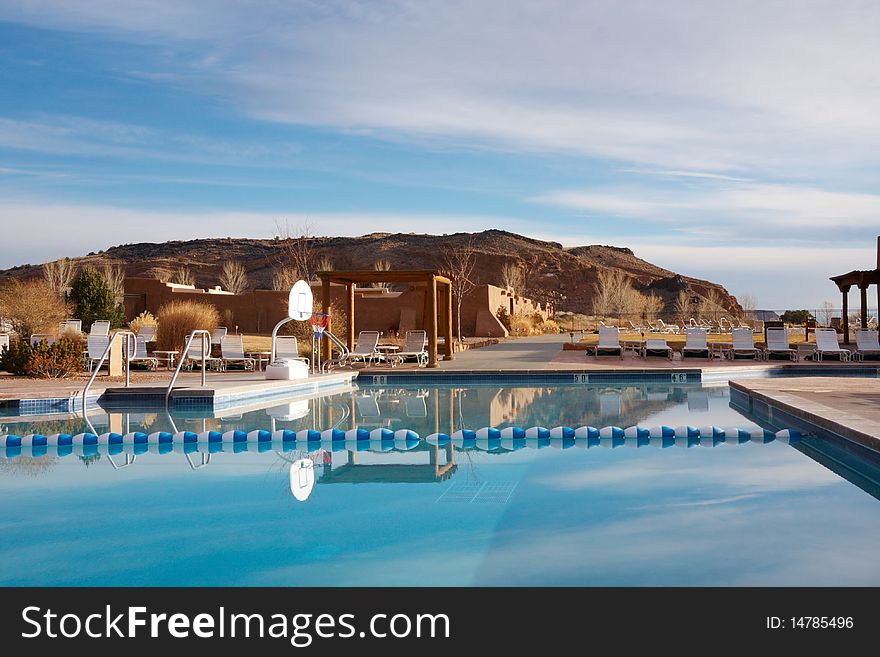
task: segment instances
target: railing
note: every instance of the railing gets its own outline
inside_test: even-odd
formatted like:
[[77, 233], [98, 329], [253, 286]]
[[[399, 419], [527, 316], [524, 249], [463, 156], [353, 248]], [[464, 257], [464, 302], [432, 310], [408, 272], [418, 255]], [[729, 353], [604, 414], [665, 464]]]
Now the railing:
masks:
[[136, 345], [136, 337], [134, 333], [130, 331], [119, 331], [111, 337], [100, 359], [82, 393], [83, 412], [84, 416], [86, 415], [87, 395], [104, 362], [109, 354], [114, 343], [122, 336], [126, 336], [125, 351], [125, 388], [130, 387], [130, 370], [131, 358], [135, 351]]
[[328, 359], [328, 360], [321, 364], [321, 372], [329, 372], [331, 368], [334, 364], [339, 364], [345, 361], [349, 355], [349, 351], [346, 344], [340, 339], [329, 331], [325, 329], [323, 334], [337, 347], [341, 354], [335, 358]]
[[197, 335], [201, 336], [201, 386], [206, 387], [206, 365], [207, 359], [210, 354], [210, 345], [211, 333], [206, 330], [195, 329], [187, 336], [186, 341], [177, 366], [166, 391], [165, 400], [167, 406], [172, 390], [183, 364], [189, 356], [189, 351], [194, 339]]

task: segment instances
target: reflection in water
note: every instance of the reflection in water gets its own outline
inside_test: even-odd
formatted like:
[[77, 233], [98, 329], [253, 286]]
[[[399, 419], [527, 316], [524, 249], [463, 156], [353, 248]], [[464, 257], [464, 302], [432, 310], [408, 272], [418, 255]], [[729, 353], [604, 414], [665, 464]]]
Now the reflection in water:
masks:
[[296, 499], [301, 502], [306, 500], [311, 494], [315, 482], [314, 463], [311, 459], [298, 459], [292, 463], [289, 471], [291, 492]]

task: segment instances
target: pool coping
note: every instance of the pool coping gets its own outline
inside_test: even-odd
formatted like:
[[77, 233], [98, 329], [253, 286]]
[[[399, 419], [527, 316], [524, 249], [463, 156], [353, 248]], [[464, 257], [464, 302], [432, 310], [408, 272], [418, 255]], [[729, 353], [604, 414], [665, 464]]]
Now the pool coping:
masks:
[[809, 432], [827, 432], [848, 440], [875, 451], [880, 451], [880, 426], [875, 422], [863, 418], [855, 417], [845, 411], [810, 400], [810, 408], [804, 408], [804, 399], [782, 391], [757, 390], [741, 382], [729, 381], [731, 405], [750, 415], [774, 425], [788, 426]]

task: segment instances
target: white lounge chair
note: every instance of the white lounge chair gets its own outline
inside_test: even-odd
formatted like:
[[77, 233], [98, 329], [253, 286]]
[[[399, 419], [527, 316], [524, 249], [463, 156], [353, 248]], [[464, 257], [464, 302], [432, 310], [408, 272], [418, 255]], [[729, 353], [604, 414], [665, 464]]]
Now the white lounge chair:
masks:
[[771, 327], [766, 329], [766, 344], [764, 350], [765, 359], [769, 360], [772, 355], [777, 354], [784, 354], [791, 360], [796, 360], [796, 350], [791, 348], [789, 344], [788, 329], [784, 327]]
[[221, 339], [221, 366], [224, 371], [227, 368], [228, 364], [233, 363], [241, 364], [245, 370], [253, 370], [255, 366], [255, 362], [253, 358], [246, 357], [243, 350], [243, 339], [241, 335], [225, 336]]
[[876, 358], [880, 357], [880, 340], [878, 340], [878, 331], [866, 329], [856, 331], [856, 343], [857, 347], [852, 355], [863, 361], [866, 357], [871, 358]]
[[358, 413], [363, 418], [377, 418], [381, 416], [376, 397], [369, 395], [364, 395], [362, 396], [356, 396], [355, 399]]
[[157, 330], [156, 326], [147, 325], [143, 325], [138, 328], [137, 334], [139, 338], [142, 338], [144, 343], [155, 341]]
[[408, 358], [415, 358], [419, 366], [427, 365], [428, 359], [428, 353], [426, 348], [427, 342], [427, 333], [423, 330], [412, 330], [406, 332], [404, 339], [404, 343], [401, 350], [391, 356], [395, 359], [403, 362]]
[[667, 344], [665, 339], [647, 339], [641, 349], [641, 357], [654, 356], [665, 356], [672, 360], [673, 358], [673, 349]]
[[427, 417], [427, 409], [425, 400], [425, 396], [421, 394], [409, 395], [403, 398], [405, 412], [407, 417]]
[[351, 363], [358, 362], [371, 363], [380, 356], [376, 348], [378, 344], [379, 336], [379, 331], [360, 331], [355, 342], [354, 348], [350, 351], [346, 360]]
[[97, 320], [91, 325], [89, 335], [102, 336], [109, 336], [110, 325], [110, 321], [106, 320]]
[[668, 333], [676, 333], [679, 331], [679, 327], [674, 324], [666, 324], [662, 319], [658, 318], [655, 324], [653, 329], [655, 332]]
[[756, 359], [761, 356], [761, 351], [754, 344], [754, 334], [750, 328], [732, 328], [732, 343], [727, 352], [731, 359], [735, 359], [738, 355], [751, 357]]
[[221, 345], [223, 338], [227, 336], [228, 331], [227, 327], [222, 326], [215, 328], [211, 335], [210, 341], [211, 345]]
[[157, 369], [159, 364], [158, 358], [149, 355], [145, 338], [140, 333], [135, 336], [134, 352], [131, 357], [131, 362], [139, 362], [144, 363], [152, 370]]
[[87, 348], [85, 356], [85, 365], [87, 370], [91, 372], [94, 366], [99, 362], [108, 346], [110, 340], [109, 336], [97, 334], [98, 335], [89, 334], [87, 338]]
[[201, 336], [196, 336], [182, 357], [185, 361], [184, 368], [191, 369], [198, 364], [199, 368], [203, 359], [207, 368], [214, 369], [222, 369], [222, 358], [211, 357], [211, 345], [204, 342]]
[[711, 358], [711, 354], [709, 350], [707, 342], [708, 332], [708, 328], [686, 328], [686, 342], [684, 346], [680, 348], [681, 357], [693, 356]]
[[277, 336], [275, 346], [275, 357], [276, 361], [299, 360], [304, 362], [308, 367], [310, 363], [308, 358], [299, 355], [298, 342], [296, 336]]
[[820, 362], [826, 354], [834, 354], [838, 356], [841, 361], [848, 361], [851, 357], [851, 351], [840, 347], [838, 341], [836, 329], [816, 329], [815, 333], [816, 339], [816, 350], [817, 358]]
[[599, 326], [599, 339], [597, 344], [593, 349], [593, 356], [599, 356], [600, 354], [611, 355], [617, 355], [623, 358], [623, 350], [619, 340], [619, 328], [611, 326]]
[[54, 334], [32, 334], [30, 337], [30, 346], [33, 347], [41, 343], [46, 341], [47, 345], [53, 345], [56, 339]]

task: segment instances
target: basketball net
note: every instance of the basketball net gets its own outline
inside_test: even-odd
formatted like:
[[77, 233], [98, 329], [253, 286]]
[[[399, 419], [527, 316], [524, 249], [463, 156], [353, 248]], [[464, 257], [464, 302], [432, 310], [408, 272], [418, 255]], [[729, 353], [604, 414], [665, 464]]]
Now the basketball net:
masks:
[[313, 329], [313, 333], [316, 337], [321, 338], [325, 329], [329, 326], [330, 319], [330, 315], [319, 313], [313, 313], [310, 320]]

